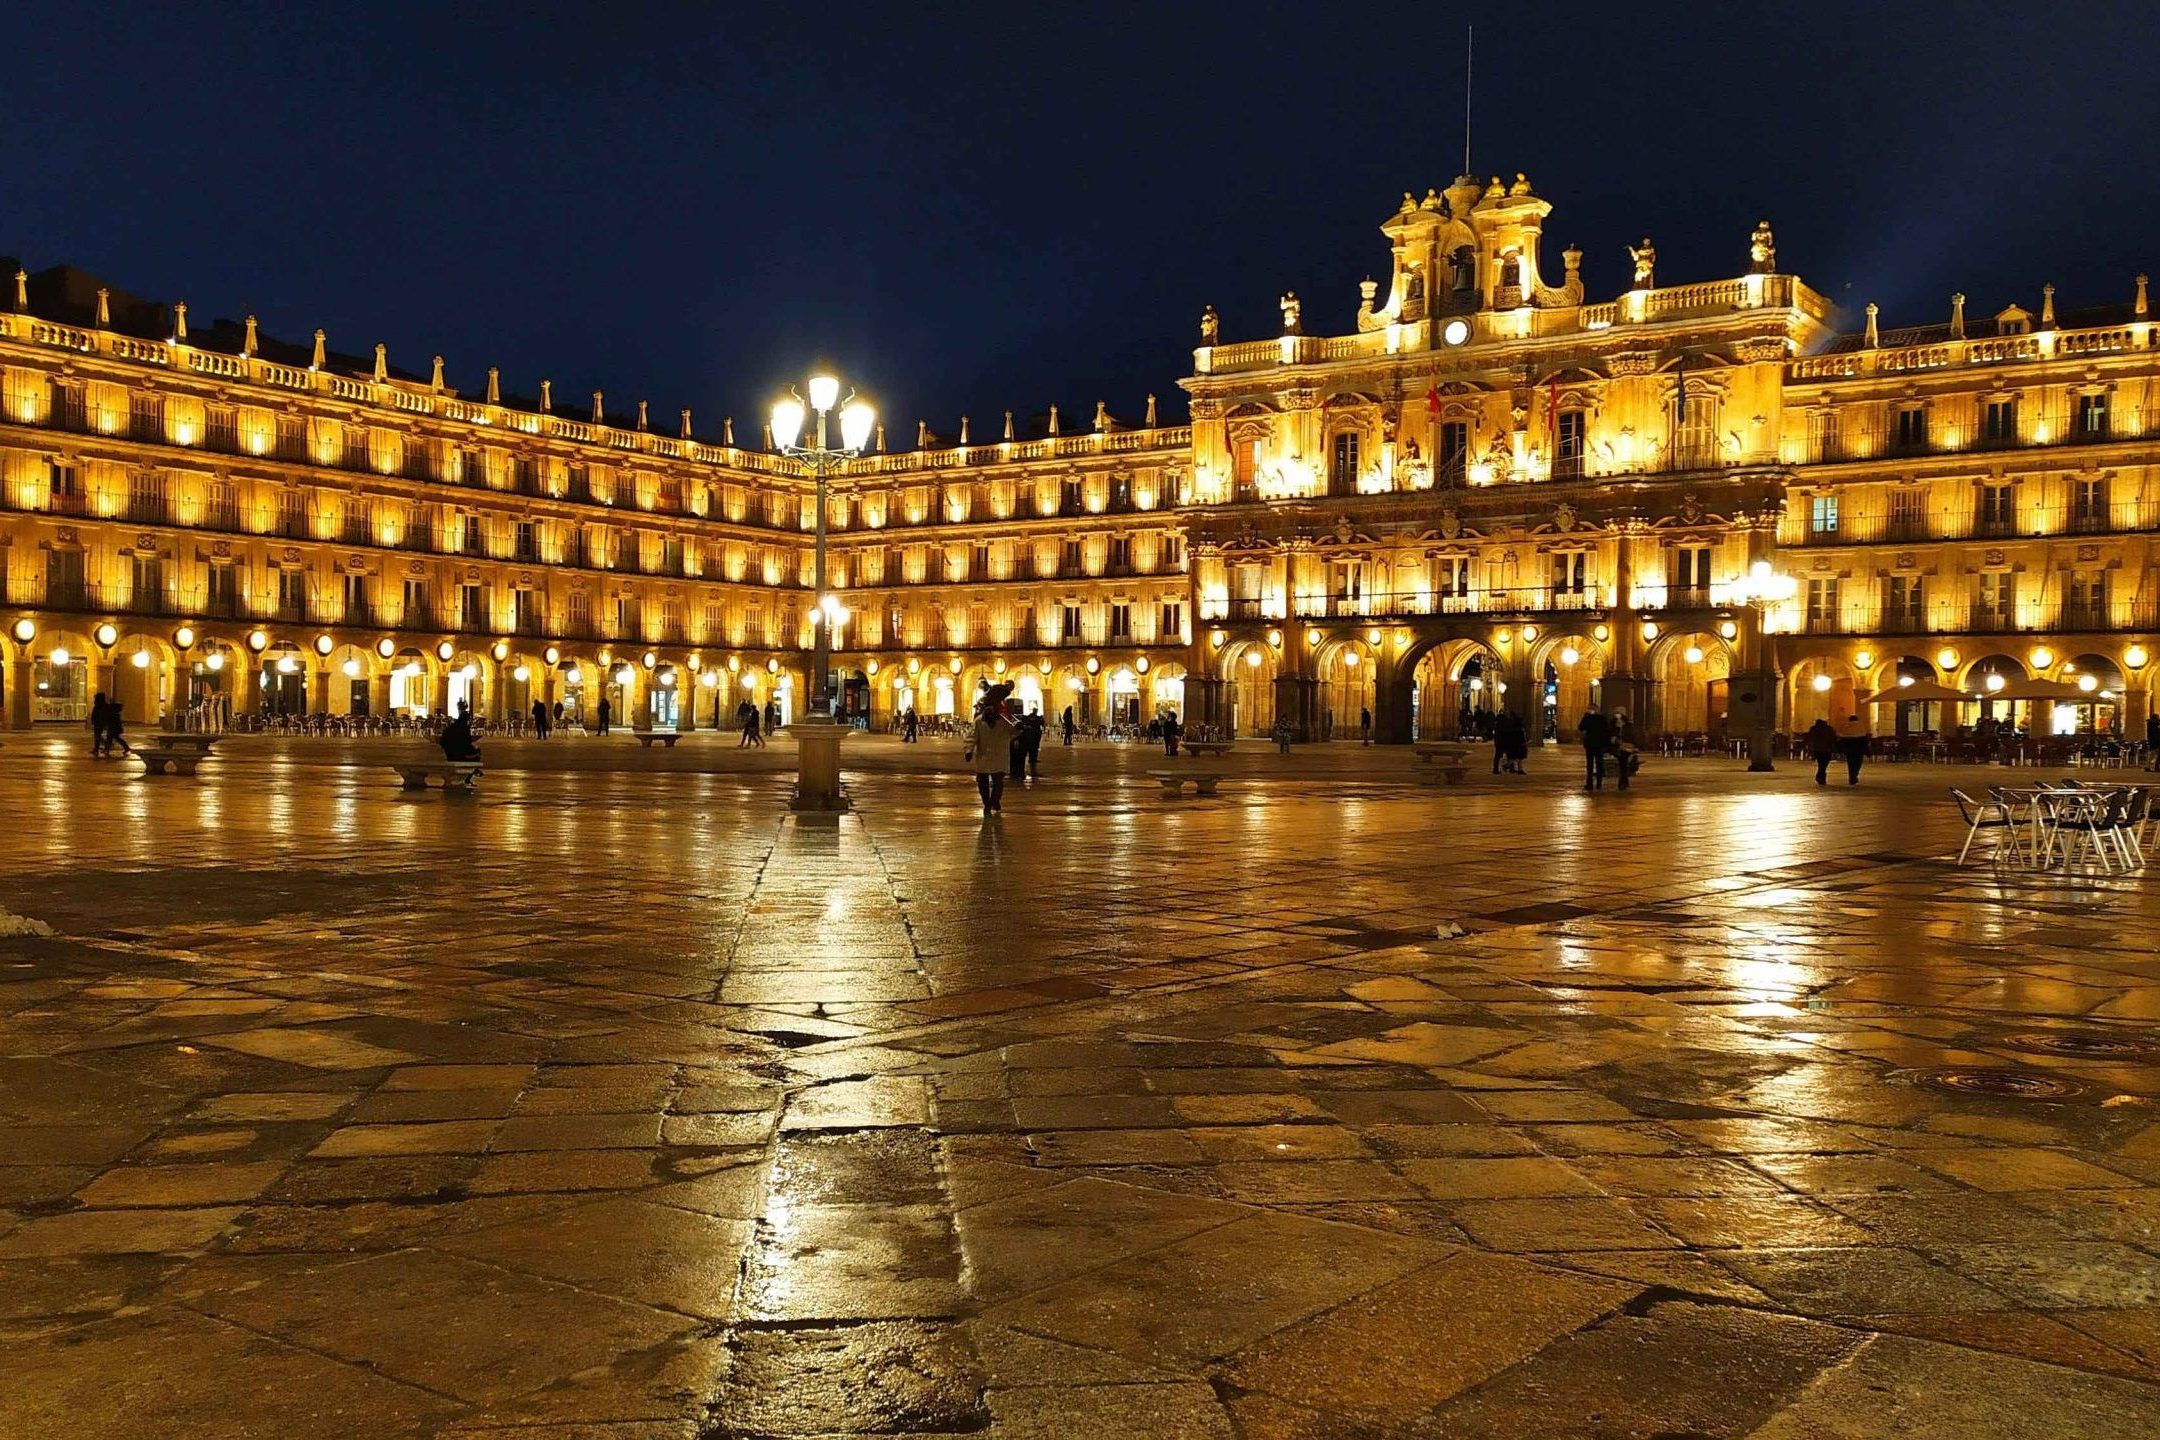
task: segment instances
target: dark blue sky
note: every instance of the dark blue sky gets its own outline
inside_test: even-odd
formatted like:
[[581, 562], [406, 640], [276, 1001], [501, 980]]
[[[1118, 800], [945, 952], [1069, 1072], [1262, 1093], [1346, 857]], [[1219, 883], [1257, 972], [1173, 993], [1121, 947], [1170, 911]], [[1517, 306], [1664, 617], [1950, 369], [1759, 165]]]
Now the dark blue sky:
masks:
[[[1151, 388], [1173, 409], [1203, 303], [1221, 309], [1226, 339], [1274, 333], [1280, 291], [1298, 289], [1311, 331], [1350, 329], [1358, 278], [1386, 273], [1380, 223], [1403, 190], [1446, 185], [1461, 163], [1461, 10], [1427, 4], [1268, 3], [1059, 6], [297, 5], [39, 7], [11, 23], [10, 150], [0, 181], [0, 245], [36, 269], [67, 260], [205, 319], [255, 309], [268, 331], [301, 340], [318, 324], [353, 354], [385, 341], [396, 364], [420, 370], [437, 350], [469, 392], [492, 363], [519, 394], [550, 376], [564, 409], [604, 385], [613, 418], [650, 397], [658, 424], [694, 405], [701, 432], [761, 413], [775, 386], [826, 355], [880, 401], [899, 449], [921, 416], [949, 436], [964, 409], [986, 435], [1006, 407], [1028, 416], [1055, 400], [1079, 423], [1099, 396], [1134, 420]], [[1547, 239], [1584, 246], [1590, 294], [1608, 298], [1626, 279], [1625, 241], [1651, 234], [1664, 283], [1738, 273], [1757, 216], [1776, 224], [1781, 262], [1844, 304], [1882, 301], [1886, 326], [1940, 319], [1955, 288], [1983, 315], [2056, 281], [2064, 307], [2127, 300], [2136, 270], [2160, 266], [2160, 90], [2151, 79], [2160, 12], [2145, 4], [1637, 4], [1512, 6], [1480, 28], [1474, 167], [1482, 174], [1524, 172], [1557, 207]]]

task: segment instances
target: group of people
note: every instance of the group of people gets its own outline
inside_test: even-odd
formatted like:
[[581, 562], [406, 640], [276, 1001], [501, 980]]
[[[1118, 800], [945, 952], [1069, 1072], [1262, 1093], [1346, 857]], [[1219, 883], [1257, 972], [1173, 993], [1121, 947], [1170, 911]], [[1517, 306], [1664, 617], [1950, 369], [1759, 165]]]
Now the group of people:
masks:
[[1642, 762], [1633, 723], [1623, 711], [1608, 716], [1593, 709], [1585, 712], [1578, 723], [1577, 734], [1585, 756], [1585, 790], [1602, 790], [1609, 768], [1617, 779], [1617, 789], [1626, 790]]
[[777, 706], [768, 706], [763, 712], [754, 701], [746, 698], [737, 703], [736, 720], [740, 735], [738, 748], [761, 748], [765, 746], [767, 733], [778, 726]]
[[[1511, 712], [1501, 712], [1486, 729], [1493, 748], [1492, 774], [1524, 774], [1529, 745], [1527, 724], [1522, 717]], [[1460, 733], [1473, 733], [1466, 728]]]
[[115, 747], [123, 754], [134, 754], [123, 735], [124, 723], [123, 707], [119, 701], [108, 697], [105, 692], [96, 692], [92, 702], [88, 718], [92, 736], [92, 754], [94, 758], [107, 758], [113, 754]]
[[1834, 759], [1842, 757], [1846, 764], [1848, 786], [1857, 786], [1862, 768], [1870, 749], [1869, 729], [1859, 715], [1855, 714], [1834, 725], [1828, 718], [1817, 718], [1804, 735], [1809, 754], [1816, 764], [1815, 781], [1819, 786], [1827, 785], [1829, 768]]

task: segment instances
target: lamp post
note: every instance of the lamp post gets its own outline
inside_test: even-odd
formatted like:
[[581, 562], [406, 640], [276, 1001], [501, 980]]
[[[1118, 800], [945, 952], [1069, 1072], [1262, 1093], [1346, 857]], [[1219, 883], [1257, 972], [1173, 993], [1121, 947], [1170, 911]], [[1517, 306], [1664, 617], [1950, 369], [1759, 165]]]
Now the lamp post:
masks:
[[1752, 697], [1744, 690], [1741, 698], [1750, 704], [1749, 769], [1752, 773], [1774, 771], [1774, 739], [1777, 716], [1777, 692], [1766, 631], [1769, 609], [1795, 597], [1798, 583], [1792, 576], [1776, 572], [1768, 560], [1758, 558], [1734, 588], [1733, 598], [1750, 612], [1752, 619], [1746, 635], [1751, 653], [1746, 672], [1736, 680], [1752, 691]]
[[[808, 402], [794, 392], [772, 405], [771, 430], [776, 453], [800, 465], [815, 480], [814, 642], [810, 692], [804, 713], [792, 728], [798, 743], [798, 786], [790, 807], [799, 814], [835, 816], [849, 807], [840, 791], [838, 774], [841, 731], [832, 714], [830, 668], [832, 627], [847, 614], [843, 605], [827, 588], [827, 479], [842, 463], [861, 454], [871, 435], [876, 413], [868, 403], [852, 395], [840, 406], [840, 381], [829, 374], [816, 374], [807, 381]], [[829, 421], [837, 404], [841, 444], [830, 444]], [[814, 441], [801, 445], [805, 420], [815, 412]]]

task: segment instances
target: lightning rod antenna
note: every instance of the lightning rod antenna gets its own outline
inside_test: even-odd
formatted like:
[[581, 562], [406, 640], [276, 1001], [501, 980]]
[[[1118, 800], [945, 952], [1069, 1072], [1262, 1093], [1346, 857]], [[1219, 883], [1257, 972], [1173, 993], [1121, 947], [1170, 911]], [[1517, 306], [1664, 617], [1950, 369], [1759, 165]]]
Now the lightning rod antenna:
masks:
[[1464, 157], [1462, 175], [1471, 175], [1471, 136], [1472, 88], [1474, 53], [1474, 25], [1466, 25], [1465, 77], [1464, 128]]

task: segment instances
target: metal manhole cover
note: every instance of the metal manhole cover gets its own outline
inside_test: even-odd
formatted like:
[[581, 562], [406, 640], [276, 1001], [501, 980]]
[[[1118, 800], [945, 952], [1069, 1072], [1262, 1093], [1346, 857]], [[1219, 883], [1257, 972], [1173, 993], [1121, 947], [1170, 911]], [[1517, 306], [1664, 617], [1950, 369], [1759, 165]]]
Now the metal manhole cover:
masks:
[[2055, 1075], [2030, 1071], [1976, 1067], [1940, 1067], [1904, 1073], [1904, 1078], [1917, 1085], [1954, 1094], [2025, 1100], [2057, 1100], [2077, 1097], [2086, 1093], [2086, 1087], [2078, 1082]]
[[2137, 1057], [2153, 1053], [2158, 1047], [2153, 1041], [2129, 1034], [2087, 1031], [2040, 1031], [2018, 1033], [2004, 1037], [1999, 1043], [2007, 1048], [2042, 1054], [2078, 1058], [2107, 1059]]

